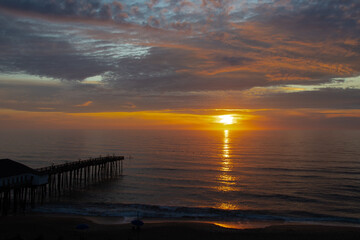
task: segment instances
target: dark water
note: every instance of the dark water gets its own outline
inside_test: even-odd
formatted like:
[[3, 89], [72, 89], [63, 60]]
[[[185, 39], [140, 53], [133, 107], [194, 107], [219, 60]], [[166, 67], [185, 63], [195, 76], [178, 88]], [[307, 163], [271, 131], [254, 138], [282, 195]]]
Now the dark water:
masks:
[[270, 220], [360, 223], [360, 131], [271, 131], [265, 132], [233, 131], [89, 131], [2, 131], [0, 137], [0, 158], [12, 158], [35, 168], [89, 157], [110, 154], [133, 156], [124, 162], [124, 175], [116, 180], [92, 186], [84, 191], [75, 192], [71, 195], [37, 209], [38, 211], [61, 212], [100, 216], [134, 216], [138, 213], [145, 217], [166, 218], [209, 218], [227, 220]]

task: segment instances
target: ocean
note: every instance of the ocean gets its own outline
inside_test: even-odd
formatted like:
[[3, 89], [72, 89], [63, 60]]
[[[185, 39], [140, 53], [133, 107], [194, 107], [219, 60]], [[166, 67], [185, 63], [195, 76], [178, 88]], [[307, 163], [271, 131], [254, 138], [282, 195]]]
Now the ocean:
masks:
[[234, 131], [230, 130], [216, 131], [134, 130], [35, 130], [0, 130], [0, 158], [9, 158], [35, 168], [95, 157], [115, 154], [125, 156], [123, 175], [109, 181], [92, 185], [85, 189], [75, 191], [58, 199], [53, 199], [41, 206], [37, 206], [33, 211], [37, 212], [73, 214], [86, 216], [132, 218], [139, 215], [143, 218], [230, 221], [234, 222], [254, 221], [309, 222], [319, 223], [360, 224], [360, 131]]

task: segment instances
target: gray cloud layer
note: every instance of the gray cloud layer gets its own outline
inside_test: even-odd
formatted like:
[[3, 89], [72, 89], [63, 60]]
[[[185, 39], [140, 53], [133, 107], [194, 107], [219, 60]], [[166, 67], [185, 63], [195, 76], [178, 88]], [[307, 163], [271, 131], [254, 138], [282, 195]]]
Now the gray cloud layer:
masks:
[[[87, 111], [73, 106], [90, 100], [94, 103], [86, 110], [99, 111], [132, 111], [134, 106], [139, 109], [211, 108], [221, 104], [236, 108], [276, 107], [281, 108], [359, 108], [358, 90], [329, 89], [313, 92], [265, 94], [262, 98], [252, 99], [246, 97], [239, 91], [260, 86], [273, 86], [290, 83], [313, 84], [329, 81], [333, 78], [360, 75], [360, 47], [359, 43], [360, 23], [360, 3], [354, 0], [306, 1], [297, 0], [247, 1], [223, 1], [219, 0], [189, 1], [160, 0], [156, 1], [106, 1], [72, 0], [53, 1], [37, 0], [0, 0], [0, 73], [20, 73], [63, 80], [63, 85], [55, 87], [1, 85], [11, 94], [2, 95], [0, 103], [3, 108], [36, 110], [40, 106], [51, 106], [63, 111]], [[228, 102], [220, 101], [225, 97], [218, 92], [235, 90], [239, 93]], [[82, 83], [85, 79], [94, 76], [101, 76], [102, 82], [96, 86]], [[20, 89], [28, 94], [20, 95]]]

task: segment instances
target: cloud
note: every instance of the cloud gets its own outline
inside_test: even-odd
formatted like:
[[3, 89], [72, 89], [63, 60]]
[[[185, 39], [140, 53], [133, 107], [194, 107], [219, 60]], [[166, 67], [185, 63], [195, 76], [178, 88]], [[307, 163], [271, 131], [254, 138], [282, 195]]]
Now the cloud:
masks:
[[[0, 106], [8, 109], [75, 112], [94, 111], [130, 111], [141, 110], [223, 108], [268, 108], [287, 109], [291, 108], [358, 109], [360, 104], [358, 100], [359, 92], [355, 89], [322, 89], [315, 91], [288, 92], [284, 91], [271, 91], [271, 87], [290, 85], [316, 85], [330, 82], [335, 78], [344, 78], [360, 75], [360, 40], [360, 7], [357, 1], [327, 1], [275, 0], [257, 1], [185, 0], [180, 1], [170, 0], [148, 1], [133, 0], [115, 1], [66, 0], [58, 1], [32, 0], [0, 0], [0, 73], [23, 74], [30, 77], [39, 76], [61, 81], [60, 86], [16, 85], [0, 82], [8, 90], [0, 98]], [[97, 84], [88, 84], [86, 79], [99, 75]], [[95, 104], [80, 107], [91, 99]]]
[[94, 102], [92, 101], [87, 101], [87, 102], [80, 104], [74, 106], [76, 107], [85, 107], [89, 106]]
[[347, 116], [347, 113], [343, 113], [337, 114], [335, 113], [332, 117], [327, 111], [317, 110], [283, 110], [281, 111], [274, 110], [260, 113], [259, 112], [260, 117], [257, 118], [257, 125], [262, 127], [266, 129], [329, 129], [360, 129], [360, 112], [353, 113], [352, 111], [352, 116]]

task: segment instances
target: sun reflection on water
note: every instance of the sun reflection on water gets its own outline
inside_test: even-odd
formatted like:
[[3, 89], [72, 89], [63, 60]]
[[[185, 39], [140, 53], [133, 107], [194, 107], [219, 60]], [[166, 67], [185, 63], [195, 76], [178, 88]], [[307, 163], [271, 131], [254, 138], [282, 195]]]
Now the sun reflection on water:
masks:
[[229, 140], [229, 132], [228, 130], [224, 130], [224, 138], [223, 143], [224, 141], [223, 148], [223, 158], [226, 163], [229, 157], [230, 159]]
[[[233, 164], [231, 160], [231, 149], [230, 144], [231, 140], [229, 136], [229, 130], [224, 130], [224, 134], [222, 151], [222, 155], [221, 159], [222, 159], [221, 165], [219, 170], [221, 171], [221, 172], [217, 179], [219, 183], [219, 187], [218, 185], [216, 190], [224, 192], [233, 191], [235, 190], [234, 185], [236, 185], [236, 179], [235, 177], [231, 175]], [[224, 205], [221, 205], [220, 208], [224, 208]]]
[[225, 210], [237, 210], [240, 208], [236, 205], [231, 203], [223, 202], [225, 203], [220, 203], [219, 208]]

